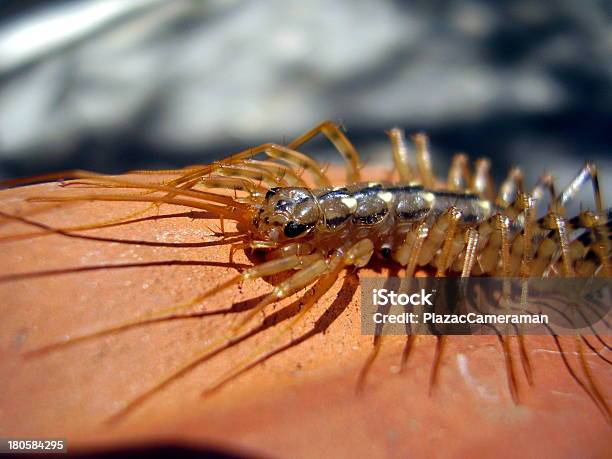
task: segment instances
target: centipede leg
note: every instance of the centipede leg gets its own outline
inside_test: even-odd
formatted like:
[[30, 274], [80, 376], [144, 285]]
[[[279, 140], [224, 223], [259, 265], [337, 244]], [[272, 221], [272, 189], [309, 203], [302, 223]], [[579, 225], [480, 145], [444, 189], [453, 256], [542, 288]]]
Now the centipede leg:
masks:
[[406, 266], [404, 277], [409, 278], [414, 276], [419, 258], [424, 242], [427, 238], [429, 233], [429, 229], [426, 222], [423, 222], [413, 231], [408, 232], [404, 241], [395, 251], [393, 255], [394, 260], [398, 262], [402, 266]]
[[176, 186], [187, 181], [203, 177], [203, 176], [221, 168], [241, 167], [248, 165], [259, 167], [260, 172], [264, 172], [268, 173], [269, 169], [263, 168], [256, 163], [250, 163], [246, 161], [253, 159], [257, 155], [264, 154], [271, 158], [279, 159], [296, 168], [302, 168], [308, 171], [311, 175], [316, 185], [320, 187], [330, 186], [330, 180], [320, 171], [320, 165], [313, 159], [293, 149], [272, 143], [265, 143], [233, 154], [218, 162], [199, 168], [192, 169], [185, 175], [167, 183], [170, 186]]
[[331, 121], [328, 120], [321, 123], [298, 137], [289, 143], [288, 147], [292, 149], [296, 149], [319, 133], [322, 133], [335, 147], [340, 153], [345, 160], [346, 164], [346, 182], [353, 183], [359, 182], [361, 165], [358, 152], [339, 127]]
[[331, 290], [337, 279], [341, 266], [340, 266], [317, 281], [313, 287], [305, 294], [301, 298], [299, 302], [301, 306], [299, 312], [269, 340], [262, 345], [257, 347], [245, 358], [225, 373], [201, 393], [204, 398], [220, 389], [227, 383], [256, 366], [260, 363], [277, 354], [291, 345], [291, 343], [274, 349], [275, 344], [298, 324], [312, 308], [321, 297]]
[[414, 174], [410, 166], [409, 153], [405, 138], [405, 134], [403, 129], [396, 127], [391, 129], [388, 133], [391, 142], [392, 154], [395, 166], [395, 167], [399, 173], [400, 179], [403, 183], [408, 183], [414, 180]]
[[458, 153], [453, 156], [449, 170], [447, 184], [450, 191], [465, 191], [469, 187], [471, 180], [468, 164], [468, 156], [462, 153]]
[[537, 203], [541, 203], [546, 193], [550, 201], [548, 208], [551, 208], [556, 197], [555, 179], [552, 175], [548, 173], [544, 173], [539, 177], [537, 182], [535, 186], [532, 190], [530, 194]]
[[[451, 250], [458, 223], [461, 217], [461, 212], [455, 208], [451, 208], [449, 212], [449, 222], [446, 233], [440, 256], [438, 260], [438, 267], [436, 277], [444, 277], [448, 268]], [[432, 395], [438, 380], [439, 370], [448, 337], [447, 335], [436, 335], [436, 345], [433, 364], [430, 375], [429, 388], [429, 394]]]
[[270, 161], [248, 159], [243, 162], [248, 165], [264, 170], [270, 171], [270, 172], [279, 176], [286, 176], [289, 178], [291, 186], [295, 186], [306, 187], [307, 185], [301, 177], [299, 173], [295, 171], [290, 167], [283, 165]]
[[440, 255], [437, 261], [437, 270], [436, 277], [444, 277], [450, 266], [451, 255], [451, 251], [457, 227], [462, 215], [460, 210], [456, 208], [451, 208], [448, 213], [448, 225], [444, 239]]
[[[429, 233], [429, 229], [426, 222], [423, 222], [413, 231], [408, 232], [404, 241], [393, 253], [393, 258], [402, 266], [406, 266], [404, 274], [404, 278], [412, 278], [415, 272], [420, 252]], [[407, 330], [408, 334], [402, 355], [400, 366], [400, 373], [404, 370], [411, 351], [417, 338], [413, 330]]]
[[[239, 364], [235, 365], [217, 382], [212, 384], [211, 388], [206, 390], [203, 395], [207, 394], [216, 389], [226, 381], [238, 375], [251, 365], [253, 360], [268, 349], [286, 333], [294, 327], [314, 305], [319, 298], [335, 283], [337, 275], [344, 267], [352, 265], [362, 266], [368, 262], [373, 252], [373, 244], [368, 238], [358, 242], [348, 249], [344, 255], [338, 251], [327, 260], [319, 260], [325, 267], [324, 272], [309, 268], [313, 267], [317, 262], [302, 271], [304, 276], [299, 279], [295, 277], [287, 280], [285, 288], [280, 286], [284, 297], [294, 293], [299, 287], [298, 283], [305, 283], [307, 276], [313, 280], [319, 279], [314, 288], [314, 293], [312, 297], [308, 298], [298, 314], [274, 336], [272, 340], [257, 348]], [[232, 337], [236, 334], [238, 328], [232, 328]], [[280, 298], [278, 293], [275, 296], [277, 302]], [[248, 320], [242, 322], [244, 325]], [[297, 272], [295, 276], [301, 273]]]
[[562, 213], [564, 206], [574, 198], [585, 184], [590, 180], [592, 184], [594, 200], [597, 214], [596, 219], [593, 223], [593, 228], [598, 237], [598, 241], [596, 242], [598, 254], [601, 259], [604, 275], [609, 277], [612, 276], [612, 266], [609, 259], [610, 254], [612, 251], [607, 224], [607, 217], [604, 210], [604, 202], [600, 188], [598, 172], [596, 166], [591, 163], [586, 163], [566, 188], [555, 198], [553, 207], [558, 213]]
[[[610, 409], [597, 384], [593, 377], [589, 366], [584, 355], [582, 343], [578, 334], [574, 336], [578, 354], [579, 360], [588, 385], [592, 394], [605, 414], [609, 423], [612, 419]], [[569, 252], [569, 243], [564, 218], [553, 213], [554, 220], [556, 225], [556, 230], [559, 238], [561, 255], [563, 263], [565, 277], [572, 277], [574, 274], [571, 258]]]
[[266, 154], [273, 158], [281, 159], [295, 166], [303, 168], [309, 172], [313, 178], [317, 187], [327, 187], [331, 186], [331, 183], [326, 175], [322, 172], [321, 167], [317, 162], [308, 156], [289, 148], [274, 144], [273, 144], [266, 150]]
[[411, 137], [416, 150], [416, 161], [420, 179], [422, 184], [427, 188], [433, 189], [435, 186], [435, 178], [433, 173], [431, 157], [429, 149], [429, 141], [427, 135], [423, 133], [417, 133]]
[[586, 163], [566, 188], [555, 198], [554, 205], [555, 210], [563, 207], [574, 198], [587, 181], [592, 181], [593, 192], [596, 209], [599, 214], [602, 214], [604, 209], [603, 199], [601, 194], [597, 169], [595, 165], [591, 163]]
[[[504, 280], [508, 278], [510, 267], [510, 250], [509, 227], [509, 219], [505, 216], [501, 215], [497, 215], [497, 230], [499, 234], [501, 242], [501, 269], [500, 273]], [[518, 404], [520, 400], [517, 380], [515, 372], [509, 338], [508, 336], [498, 335], [503, 350], [509, 388], [514, 402]], [[504, 283], [502, 296], [505, 302], [509, 296], [508, 285]]]
[[[385, 324], [377, 324], [375, 328], [372, 348], [362, 367], [358, 376], [356, 387], [356, 392], [359, 393], [363, 392], [366, 382], [367, 377], [375, 361], [378, 356], [383, 343], [386, 337], [383, 333], [384, 331]], [[397, 276], [398, 270], [394, 267], [389, 270], [384, 286], [388, 290], [397, 290], [398, 286], [393, 286], [394, 280]], [[384, 306], [379, 306], [377, 312], [384, 314], [388, 313], [391, 305], [386, 305]]]
[[481, 157], [475, 163], [475, 172], [469, 188], [483, 199], [491, 201], [494, 199], [494, 191], [493, 180], [490, 173], [490, 161]]
[[[510, 249], [510, 254], [507, 253], [508, 248], [502, 246], [502, 254], [504, 259], [510, 260], [503, 262], [510, 265], [505, 269], [502, 269], [502, 276], [514, 275], [519, 270], [523, 279], [521, 301], [521, 308], [526, 311], [528, 295], [527, 296], [528, 283], [527, 279], [530, 275], [531, 263], [533, 256], [533, 229], [535, 217], [534, 207], [536, 202], [529, 195], [520, 193], [519, 196], [520, 202], [516, 203], [521, 208], [524, 215], [524, 221], [522, 234], [515, 239]], [[533, 385], [533, 372], [526, 346], [525, 340], [523, 334], [519, 331], [517, 338], [522, 368], [529, 385]], [[502, 224], [500, 227], [506, 226]], [[507, 232], [506, 228], [503, 232]]]
[[519, 168], [512, 168], [508, 173], [507, 178], [502, 183], [498, 192], [498, 196], [496, 201], [497, 205], [505, 209], [507, 208], [517, 200], [519, 194], [523, 192], [523, 175]]

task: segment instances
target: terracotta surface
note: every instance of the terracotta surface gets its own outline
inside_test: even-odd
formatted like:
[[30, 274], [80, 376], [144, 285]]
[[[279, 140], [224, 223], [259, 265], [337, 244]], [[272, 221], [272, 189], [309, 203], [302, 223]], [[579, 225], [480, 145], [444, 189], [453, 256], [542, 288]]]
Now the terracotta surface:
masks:
[[[55, 235], [0, 243], [0, 437], [30, 435], [67, 437], [71, 452], [88, 451], [121, 445], [163, 442], [265, 457], [514, 457], [611, 457], [612, 430], [589, 397], [571, 377], [550, 337], [529, 337], [527, 343], [535, 371], [535, 386], [528, 386], [513, 342], [521, 401], [517, 406], [510, 397], [502, 352], [496, 337], [451, 337], [442, 362], [438, 386], [430, 397], [427, 389], [436, 338], [423, 336], [417, 343], [404, 371], [398, 374], [404, 339], [396, 336], [385, 339], [380, 353], [371, 368], [363, 392], [356, 392], [357, 377], [372, 347], [372, 337], [360, 336], [358, 308], [359, 289], [357, 276], [345, 273], [321, 302], [286, 335], [278, 336], [281, 325], [268, 328], [189, 371], [114, 424], [104, 423], [110, 416], [186, 362], [201, 349], [224, 336], [240, 311], [154, 324], [91, 340], [28, 360], [21, 353], [68, 337], [118, 324], [147, 312], [180, 303], [234, 275], [237, 269], [227, 266], [229, 246], [210, 245], [215, 221], [198, 218], [187, 209], [165, 205], [158, 215], [174, 214], [173, 218], [157, 218], [83, 233], [90, 238]], [[28, 218], [56, 226], [74, 225], [123, 215], [144, 205], [117, 203], [84, 203], [32, 213], [33, 206], [22, 202], [24, 196], [79, 192], [47, 184], [0, 192], [0, 210], [29, 214]], [[230, 308], [233, 303], [243, 309], [254, 303], [239, 304], [270, 290], [270, 285], [262, 280], [229, 289], [191, 310], [215, 311]], [[235, 364], [252, 360], [255, 353], [282, 346], [292, 340], [298, 341], [206, 397], [201, 394]], [[586, 358], [610, 405], [612, 368], [589, 351]], [[0, 236], [33, 230], [24, 224], [1, 221]], [[571, 365], [580, 372], [571, 338], [563, 339]], [[295, 297], [269, 310], [283, 310]], [[240, 252], [235, 261], [251, 264]], [[365, 269], [359, 275], [382, 275]]]

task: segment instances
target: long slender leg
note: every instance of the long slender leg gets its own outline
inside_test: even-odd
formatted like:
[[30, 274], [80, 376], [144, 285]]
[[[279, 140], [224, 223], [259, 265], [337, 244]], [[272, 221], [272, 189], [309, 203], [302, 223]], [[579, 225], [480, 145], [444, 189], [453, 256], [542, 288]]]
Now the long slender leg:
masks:
[[452, 191], [465, 191], [470, 186], [471, 180], [468, 164], [468, 158], [466, 154], [460, 153], [453, 156], [450, 167], [447, 182], [448, 189]]
[[[469, 277], [476, 261], [476, 250], [478, 246], [479, 233], [475, 228], [469, 228], [466, 234], [467, 243], [461, 277], [464, 279]], [[438, 334], [437, 338], [436, 349], [434, 359], [434, 364], [431, 371], [429, 389], [430, 394], [432, 394], [436, 384], [439, 372], [439, 368], [441, 361], [447, 338], [445, 335], [439, 336]], [[443, 273], [438, 276], [441, 277]], [[452, 241], [452, 236], [450, 240]]]
[[[265, 184], [268, 188], [277, 187], [284, 187], [290, 185], [285, 179], [285, 175], [278, 172], [275, 172], [252, 165], [247, 165], [242, 163], [233, 163], [228, 165], [220, 164], [212, 172], [231, 177], [242, 177], [260, 183]], [[196, 184], [205, 182], [210, 176], [210, 172], [195, 181]]]
[[[452, 208], [449, 213], [449, 223], [442, 248], [440, 257], [438, 261], [438, 265], [436, 277], [445, 277], [449, 265], [450, 254], [458, 223], [461, 217], [461, 212], [457, 208]], [[435, 388], [439, 374], [439, 370], [441, 362], [446, 345], [448, 337], [447, 335], [436, 335], [436, 345], [434, 359], [430, 375], [429, 388], [430, 396]]]
[[288, 147], [294, 150], [312, 138], [319, 133], [322, 133], [337, 149], [346, 161], [347, 172], [346, 179], [348, 183], [357, 183], [360, 179], [360, 173], [361, 165], [358, 153], [355, 148], [337, 125], [328, 120], [321, 123], [305, 133], [301, 135], [289, 143]]
[[[418, 260], [417, 262], [419, 266], [424, 266], [430, 263], [437, 253], [441, 246], [447, 238], [448, 229], [456, 215], [457, 209], [451, 208], [446, 212], [439, 216], [430, 228], [427, 237], [419, 254]], [[439, 256], [437, 260], [439, 261], [443, 257]], [[437, 266], [441, 266], [439, 262]]]
[[591, 180], [592, 184], [595, 203], [598, 214], [602, 214], [604, 209], [603, 199], [600, 191], [598, 175], [596, 166], [590, 163], [586, 163], [576, 176], [564, 190], [555, 198], [554, 205], [555, 210], [558, 212], [557, 208], [566, 206], [568, 202], [572, 200], [587, 181]]
[[266, 143], [258, 146], [240, 151], [212, 164], [201, 167], [188, 170], [184, 175], [167, 183], [167, 185], [174, 186], [196, 178], [202, 177], [223, 165], [229, 165], [244, 164], [245, 160], [249, 160], [260, 154], [264, 154], [271, 158], [281, 160], [288, 164], [297, 168], [302, 168], [307, 171], [311, 175], [316, 186], [321, 187], [325, 187], [330, 186], [330, 181], [321, 171], [320, 165], [313, 159], [305, 155], [290, 148], [271, 143]]
[[[244, 319], [235, 327], [235, 331], [239, 330], [252, 320], [255, 315], [260, 312], [267, 306], [289, 296], [312, 282], [326, 273], [329, 269], [328, 263], [323, 260], [313, 262], [294, 274], [288, 279], [282, 282], [266, 297], [254, 308], [250, 311]], [[348, 265], [363, 266], [369, 261], [373, 251], [373, 243], [368, 239], [363, 239], [350, 248], [344, 258], [344, 263]]]
[[554, 200], [552, 208], [558, 215], [564, 216], [564, 208], [578, 193], [583, 186], [590, 180], [592, 184], [594, 200], [597, 214], [593, 219], [592, 225], [597, 238], [596, 248], [602, 260], [603, 272], [608, 276], [612, 276], [612, 266], [609, 260], [609, 255], [611, 252], [611, 245], [609, 237], [607, 225], [607, 216], [604, 210], [605, 208], [603, 198], [600, 190], [598, 174], [596, 166], [590, 163], [586, 163], [570, 183]]
[[410, 164], [408, 148], [406, 143], [404, 130], [395, 126], [388, 133], [391, 143], [393, 158], [395, 166], [398, 171], [400, 177], [400, 181], [404, 183], [408, 183], [415, 179]]
[[[203, 348], [192, 353], [190, 357], [184, 360], [182, 364], [175, 371], [128, 403], [120, 410], [108, 419], [108, 423], [115, 423], [119, 421], [139, 406], [173, 382], [180, 378], [199, 365], [213, 357], [220, 354], [226, 349], [243, 341], [274, 325], [274, 323], [270, 324], [264, 320], [261, 325], [246, 333], [239, 336], [235, 334], [224, 334], [219, 339], [215, 339], [209, 344]], [[307, 306], [309, 302], [308, 292], [316, 299], [324, 294], [326, 278], [319, 280], [311, 290], [303, 295], [295, 304], [305, 302]], [[300, 311], [304, 311], [304, 306]]]
[[[563, 277], [570, 277], [574, 276], [573, 262], [570, 253], [565, 219], [561, 215], [557, 215], [557, 212], [563, 213], [563, 207], [568, 200], [576, 194], [581, 185], [585, 183], [590, 176], [593, 182], [596, 205], [600, 216], [603, 212], [603, 205], [599, 189], [596, 172], [595, 168], [587, 164], [567, 188], [555, 201], [555, 208], [551, 213], [555, 223], [556, 231], [558, 236], [563, 267]], [[606, 417], [607, 421], [611, 422], [612, 418], [612, 414], [606, 400], [592, 375], [591, 370], [585, 357], [582, 342], [578, 333], [576, 333], [574, 338], [578, 353], [578, 358], [590, 392], [592, 396]]]
[[[356, 388], [356, 392], [360, 393], [364, 390], [367, 378], [373, 364], [378, 356], [384, 340], [385, 340], [384, 330], [385, 324], [377, 324], [374, 331], [373, 346], [360, 371], [357, 381]], [[384, 288], [388, 290], [398, 290], [398, 286], [396, 280], [398, 269], [395, 267], [391, 267], [388, 272], [388, 276], [384, 284]], [[378, 306], [377, 313], [388, 314], [391, 305], [386, 305], [384, 306]], [[401, 285], [401, 281], [400, 279], [399, 285]]]
[[[415, 230], [407, 233], [404, 243], [400, 245], [393, 255], [393, 258], [402, 266], [406, 266], [404, 277], [408, 278], [412, 278], [416, 270], [417, 262], [424, 242], [428, 235], [429, 229], [426, 222], [422, 222]], [[404, 370], [406, 364], [413, 346], [417, 338], [411, 331], [408, 336], [402, 355], [400, 367], [400, 373]]]
[[421, 181], [424, 187], [432, 189], [435, 185], [435, 179], [433, 174], [431, 156], [429, 149], [429, 145], [428, 137], [423, 133], [416, 133], [412, 138], [416, 151], [416, 158], [419, 175]]
[[[212, 384], [213, 389], [227, 380], [240, 373], [251, 364], [256, 357], [272, 347], [277, 341], [296, 325], [314, 305], [318, 299], [334, 284], [340, 271], [347, 266], [362, 266], [368, 263], [374, 249], [373, 243], [368, 239], [363, 239], [349, 248], [344, 254], [337, 252], [327, 260], [320, 260], [325, 266], [325, 270], [321, 271], [312, 268], [318, 261], [301, 271], [313, 281], [319, 278], [322, 286], [319, 291], [315, 290], [315, 295], [305, 302], [300, 311], [288, 324], [281, 328], [277, 334], [269, 341], [258, 347], [239, 363], [221, 377], [219, 382]], [[274, 295], [275, 302], [294, 293], [303, 287], [304, 277], [296, 278], [299, 272], [286, 281], [286, 285]], [[239, 328], [234, 328], [231, 335], [235, 335]], [[245, 320], [241, 323], [240, 327], [249, 321]], [[246, 318], [254, 316], [251, 314]], [[204, 394], [208, 393], [207, 389]]]
[[508, 173], [507, 178], [502, 183], [499, 190], [497, 201], [497, 205], [503, 208], [506, 208], [515, 202], [519, 194], [523, 192], [523, 176], [521, 171], [517, 168], [512, 168]]
[[437, 261], [438, 265], [437, 270], [436, 277], [444, 277], [450, 265], [451, 259], [451, 251], [457, 227], [462, 215], [460, 210], [456, 208], [452, 208], [449, 212], [449, 221], [439, 259]]
[[306, 187], [307, 185], [297, 172], [295, 172], [292, 168], [270, 161], [248, 159], [243, 162], [248, 165], [252, 165], [266, 170], [266, 169], [277, 175], [286, 176], [290, 179], [292, 186]]
[[539, 178], [536, 185], [533, 189], [530, 194], [537, 202], [540, 202], [544, 197], [546, 193], [550, 200], [549, 207], [551, 207], [556, 197], [555, 181], [554, 177], [550, 174], [545, 172]]
[[429, 229], [426, 222], [419, 224], [415, 231], [411, 231], [407, 233], [404, 243], [399, 246], [393, 254], [393, 258], [402, 266], [406, 266], [405, 277], [409, 278], [414, 276], [420, 253], [424, 243], [429, 233]]
[[281, 351], [290, 347], [294, 342], [275, 348], [276, 342], [293, 329], [299, 321], [303, 319], [321, 297], [329, 291], [337, 281], [337, 277], [343, 265], [339, 265], [338, 267], [317, 281], [310, 291], [308, 296], [304, 295], [300, 303], [300, 309], [290, 322], [285, 325], [269, 340], [257, 347], [238, 363], [233, 365], [231, 369], [226, 372], [201, 393], [203, 397], [213, 393], [221, 388], [227, 383], [271, 357], [277, 354]]
[[[535, 218], [535, 200], [527, 194], [522, 194], [524, 220], [522, 236], [520, 236], [522, 245], [521, 247], [520, 276], [522, 279], [521, 308], [527, 310], [528, 292], [528, 279], [530, 275], [531, 268], [531, 264], [533, 257], [533, 237]], [[533, 372], [523, 333], [518, 333], [518, 342], [522, 366], [529, 385], [532, 386], [534, 382], [533, 377]]]
[[464, 279], [470, 277], [472, 271], [476, 260], [476, 250], [478, 246], [479, 236], [479, 232], [473, 228], [469, 228], [466, 234], [466, 238], [467, 242], [466, 247], [464, 261], [461, 273], [461, 278]]
[[573, 263], [572, 259], [570, 255], [569, 244], [569, 239], [567, 233], [567, 229], [565, 220], [563, 217], [556, 215], [554, 218], [556, 230], [559, 240], [561, 256], [564, 269], [564, 277], [573, 277], [574, 275]]
[[[502, 278], [507, 279], [510, 272], [510, 251], [509, 228], [509, 221], [508, 217], [499, 214], [496, 219], [497, 221], [497, 229], [501, 242], [500, 246], [501, 258], [500, 274]], [[519, 393], [516, 375], [514, 369], [509, 337], [507, 336], [498, 335], [503, 349], [504, 357], [510, 392], [515, 403], [519, 403]], [[502, 296], [504, 302], [509, 298], [509, 285], [504, 282]]]
[[479, 195], [483, 199], [491, 201], [494, 199], [494, 190], [493, 181], [490, 172], [490, 161], [486, 159], [482, 158], [476, 161], [475, 166], [475, 171], [472, 182], [470, 186], [470, 189]]
[[529, 277], [531, 270], [531, 263], [533, 259], [533, 244], [535, 217], [535, 206], [536, 202], [535, 199], [530, 196], [525, 194], [523, 197], [523, 206], [525, 219], [524, 220], [522, 239], [523, 244], [520, 271], [521, 277]]

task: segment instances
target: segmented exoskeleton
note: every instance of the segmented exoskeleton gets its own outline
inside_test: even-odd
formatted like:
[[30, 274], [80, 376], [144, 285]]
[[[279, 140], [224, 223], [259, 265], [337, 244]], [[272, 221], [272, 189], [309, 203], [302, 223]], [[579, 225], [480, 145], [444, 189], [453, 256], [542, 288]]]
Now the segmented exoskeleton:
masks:
[[[334, 283], [339, 272], [349, 266], [364, 267], [374, 255], [401, 265], [407, 277], [413, 276], [418, 267], [429, 268], [436, 275], [521, 277], [590, 276], [610, 277], [610, 211], [604, 208], [595, 166], [587, 163], [563, 191], [557, 194], [551, 177], [544, 175], [530, 193], [525, 189], [520, 171], [512, 169], [495, 197], [487, 159], [478, 160], [471, 172], [466, 155], [455, 155], [444, 186], [434, 178], [426, 135], [418, 134], [413, 137], [416, 161], [413, 166], [402, 130], [395, 128], [388, 132], [399, 182], [361, 182], [361, 161], [355, 149], [336, 124], [326, 121], [285, 146], [266, 144], [240, 152], [213, 164], [161, 171], [134, 171], [128, 176], [111, 176], [75, 171], [6, 182], [8, 186], [60, 178], [73, 179], [98, 187], [141, 190], [136, 193], [88, 193], [43, 197], [37, 201], [127, 201], [152, 203], [145, 209], [122, 218], [91, 225], [45, 230], [63, 233], [102, 227], [125, 221], [158, 205], [173, 204], [207, 211], [224, 220], [235, 220], [241, 237], [232, 250], [249, 249], [265, 252], [266, 261], [246, 270], [184, 304], [121, 324], [111, 329], [80, 336], [32, 352], [39, 353], [173, 315], [239, 282], [287, 272], [291, 273], [241, 319], [240, 323], [210, 345], [202, 355], [214, 353], [230, 341], [266, 307], [313, 284], [313, 294], [305, 298], [301, 311], [287, 325], [280, 325], [279, 335], [290, 329]], [[333, 187], [318, 163], [296, 150], [319, 132], [331, 140], [346, 161], [347, 186]], [[589, 180], [593, 184], [595, 208], [568, 219], [564, 208]], [[605, 416], [610, 420], [610, 410], [587, 369], [585, 373], [586, 382], [577, 379]], [[508, 337], [500, 337], [506, 358], [512, 396], [518, 398], [510, 357]], [[439, 336], [431, 381], [433, 388], [446, 337]], [[521, 356], [528, 379], [532, 376], [523, 338], [519, 337]], [[160, 182], [140, 181], [137, 177], [156, 175], [173, 176]], [[225, 379], [244, 370], [252, 361], [234, 368]], [[547, 201], [549, 205], [543, 216], [538, 216], [538, 204]], [[136, 402], [127, 406], [122, 415], [147, 397], [140, 397]], [[172, 379], [174, 375], [145, 395], [150, 395]], [[221, 191], [213, 192], [211, 188], [234, 191], [233, 196]], [[373, 356], [381, 343], [377, 336]], [[259, 155], [267, 155], [266, 159], [254, 159]]]

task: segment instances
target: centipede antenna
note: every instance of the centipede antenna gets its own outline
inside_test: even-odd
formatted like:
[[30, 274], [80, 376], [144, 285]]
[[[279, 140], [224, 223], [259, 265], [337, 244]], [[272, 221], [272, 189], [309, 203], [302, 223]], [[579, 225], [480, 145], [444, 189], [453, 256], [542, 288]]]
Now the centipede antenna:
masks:
[[85, 194], [81, 195], [54, 197], [43, 197], [29, 198], [28, 201], [35, 202], [55, 202], [78, 201], [100, 201], [141, 202], [145, 202], [171, 204], [191, 208], [195, 208], [211, 212], [218, 215], [224, 215], [229, 219], [240, 221], [245, 220], [245, 215], [237, 213], [225, 207], [203, 203], [198, 201], [175, 198], [156, 197], [150, 196], [136, 196], [128, 194], [118, 194], [114, 195], [108, 194]]

